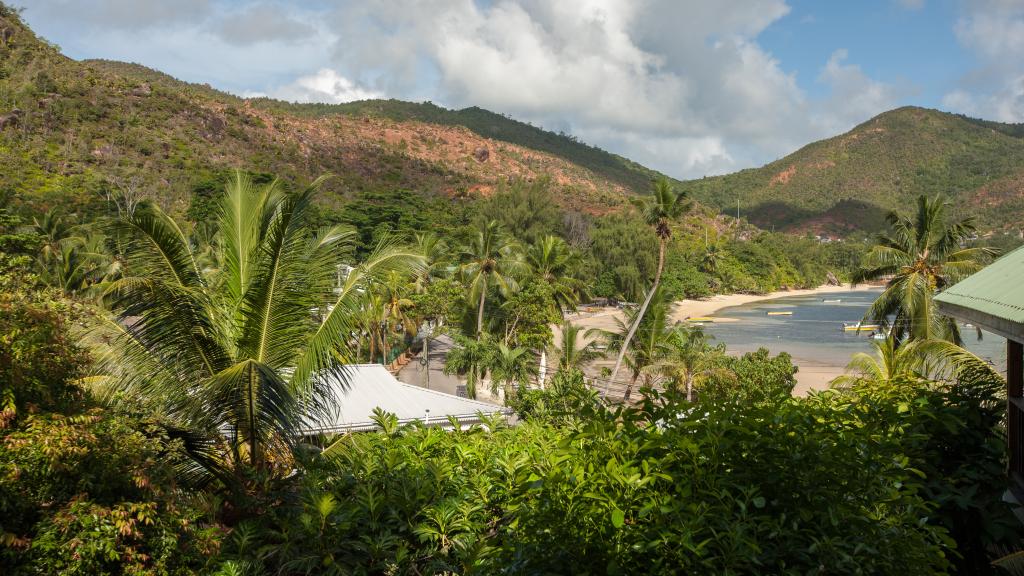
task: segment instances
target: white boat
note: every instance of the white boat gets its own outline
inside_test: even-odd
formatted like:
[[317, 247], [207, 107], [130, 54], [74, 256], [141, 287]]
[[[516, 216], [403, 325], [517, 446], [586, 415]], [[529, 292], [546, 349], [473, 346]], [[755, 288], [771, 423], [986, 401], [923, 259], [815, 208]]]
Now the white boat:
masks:
[[858, 323], [852, 324], [844, 323], [843, 328], [844, 331], [871, 332], [879, 330], [880, 326], [877, 324], [862, 324]]
[[841, 301], [841, 299], [823, 299], [822, 302], [825, 303], [840, 303]]

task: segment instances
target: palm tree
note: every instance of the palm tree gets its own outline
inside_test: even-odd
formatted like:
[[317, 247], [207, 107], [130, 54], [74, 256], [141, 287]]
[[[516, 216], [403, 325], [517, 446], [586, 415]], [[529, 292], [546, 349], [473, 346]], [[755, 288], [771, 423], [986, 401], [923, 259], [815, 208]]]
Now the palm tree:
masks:
[[596, 342], [592, 341], [580, 346], [580, 334], [581, 328], [565, 320], [560, 329], [560, 335], [556, 351], [558, 359], [557, 370], [562, 371], [581, 370], [583, 366], [601, 357], [601, 352], [597, 349]]
[[444, 370], [446, 374], [458, 374], [466, 376], [466, 390], [469, 398], [476, 399], [477, 384], [485, 378], [493, 356], [495, 347], [488, 335], [480, 335], [476, 340], [459, 335], [455, 335], [455, 344], [446, 357]]
[[919, 375], [924, 361], [913, 342], [899, 342], [890, 334], [886, 339], [873, 341], [874, 355], [862, 352], [855, 354], [851, 359], [846, 368], [847, 373], [833, 380], [833, 386], [841, 388], [848, 387], [854, 383], [866, 380], [881, 383], [888, 383], [900, 377]]
[[[388, 334], [387, 325], [388, 315], [386, 299], [383, 294], [370, 290], [363, 294], [357, 306], [353, 320], [354, 325], [358, 330], [360, 342], [357, 351], [361, 352], [363, 336], [365, 337], [369, 361], [374, 364], [380, 358], [386, 358], [389, 352], [388, 347]], [[357, 354], [355, 358], [357, 362], [361, 356]]]
[[514, 394], [516, 387], [525, 385], [535, 374], [533, 359], [528, 348], [522, 347], [516, 347], [510, 346], [503, 342], [499, 342], [490, 358], [491, 388], [492, 394], [497, 394], [499, 387], [503, 389], [506, 402]]
[[[408, 338], [414, 337], [417, 329], [417, 323], [412, 311], [414, 303], [409, 296], [414, 288], [407, 275], [392, 271], [386, 275], [383, 281], [379, 285], [385, 298], [385, 306], [386, 314], [384, 323], [386, 337], [400, 331]], [[385, 356], [389, 356], [390, 346], [386, 341], [385, 346]]]
[[423, 293], [433, 279], [447, 276], [450, 252], [447, 243], [435, 233], [431, 232], [414, 234], [414, 245], [424, 259], [424, 265], [419, 274], [416, 275], [414, 284], [416, 293]]
[[459, 268], [470, 288], [470, 297], [478, 300], [477, 327], [477, 336], [483, 333], [484, 308], [488, 290], [491, 285], [496, 285], [501, 292], [506, 294], [515, 288], [514, 276], [522, 271], [524, 266], [516, 251], [517, 247], [513, 240], [505, 235], [496, 221], [480, 222], [472, 241], [462, 249], [463, 265]]
[[915, 340], [899, 341], [890, 333], [886, 339], [872, 342], [875, 354], [856, 353], [846, 367], [847, 373], [833, 380], [832, 385], [837, 388], [848, 388], [862, 382], [887, 384], [902, 378], [922, 378], [935, 381], [939, 380], [981, 376], [989, 380], [999, 381], [1004, 379], [989, 363], [958, 345], [945, 340]]
[[[449, 263], [450, 252], [449, 247], [445, 241], [432, 232], [418, 233], [414, 236], [414, 243], [418, 250], [425, 260], [423, 270], [416, 276], [414, 284], [415, 293], [419, 295], [426, 294], [434, 280], [447, 276]], [[442, 328], [443, 319], [430, 314], [421, 314], [419, 318], [423, 323], [424, 328], [422, 360], [425, 367], [424, 372], [426, 387], [430, 388], [430, 341]]]
[[32, 230], [41, 237], [43, 241], [40, 253], [40, 257], [49, 257], [58, 255], [66, 241], [77, 236], [76, 230], [77, 224], [70, 218], [63, 216], [57, 208], [52, 208], [41, 216], [33, 218]]
[[693, 203], [686, 199], [685, 192], [676, 192], [667, 179], [664, 178], [655, 183], [652, 198], [638, 199], [636, 203], [646, 223], [654, 228], [659, 241], [658, 263], [653, 284], [639, 310], [632, 322], [621, 346], [610, 379], [615, 379], [631, 341], [650, 304], [652, 297], [659, 287], [664, 265], [666, 248], [671, 236], [671, 222], [680, 217], [691, 209]]
[[127, 264], [123, 276], [107, 288], [118, 316], [110, 319], [105, 333], [92, 340], [101, 353], [104, 377], [93, 379], [97, 391], [108, 399], [127, 401], [161, 416], [172, 430], [179, 430], [193, 459], [192, 473], [220, 480], [240, 498], [246, 489], [247, 469], [270, 474], [290, 470], [291, 448], [300, 436], [302, 419], [329, 411], [332, 401], [328, 377], [345, 378], [344, 364], [351, 358], [351, 335], [355, 308], [368, 280], [395, 269], [412, 274], [423, 260], [415, 251], [383, 242], [335, 290], [335, 269], [352, 249], [354, 234], [335, 228], [311, 230], [312, 199], [324, 178], [295, 193], [286, 192], [278, 181], [259, 187], [238, 172], [228, 185], [220, 204], [218, 242], [220, 269], [204, 271], [197, 265], [197, 254], [180, 226], [157, 207], [146, 202], [114, 223], [111, 231], [123, 245]]
[[937, 196], [930, 199], [923, 195], [918, 198], [916, 216], [912, 219], [893, 211], [886, 216], [891, 232], [881, 235], [866, 256], [865, 266], [854, 275], [854, 283], [888, 278], [885, 290], [868, 310], [865, 320], [891, 328], [896, 339], [944, 339], [957, 343], [961, 342], [959, 331], [953, 320], [938, 313], [933, 298], [939, 291], [980, 269], [996, 251], [983, 247], [964, 247], [976, 230], [971, 218], [948, 224], [946, 214], [949, 204]]
[[722, 256], [722, 251], [717, 239], [715, 242], [707, 245], [701, 262], [701, 268], [705, 273], [714, 274], [717, 272], [719, 262]]
[[705, 383], [714, 379], [728, 379], [735, 378], [734, 374], [723, 366], [724, 351], [721, 347], [712, 347], [709, 342], [713, 337], [707, 335], [700, 326], [677, 324], [669, 337], [670, 350], [662, 365], [662, 373], [671, 379], [674, 385], [685, 389], [687, 400], [692, 402], [696, 391]]
[[[596, 329], [588, 330], [587, 336], [595, 335], [602, 338], [606, 343], [610, 351], [617, 352], [620, 358], [624, 358], [631, 371], [631, 376], [623, 397], [625, 403], [630, 400], [633, 389], [642, 376], [644, 387], [651, 386], [663, 362], [671, 352], [672, 329], [668, 325], [668, 311], [669, 303], [664, 301], [664, 296], [662, 290], [656, 290], [648, 308], [650, 313], [640, 318], [639, 310], [627, 313], [625, 319], [615, 318], [616, 329], [611, 331]], [[629, 338], [631, 332], [635, 334], [635, 338]], [[613, 375], [609, 382], [616, 382]]]
[[571, 275], [571, 266], [576, 262], [576, 255], [564, 240], [556, 236], [548, 235], [529, 247], [525, 255], [532, 274], [538, 279], [552, 287], [553, 296], [560, 313], [566, 310], [574, 310], [585, 292], [584, 283]]

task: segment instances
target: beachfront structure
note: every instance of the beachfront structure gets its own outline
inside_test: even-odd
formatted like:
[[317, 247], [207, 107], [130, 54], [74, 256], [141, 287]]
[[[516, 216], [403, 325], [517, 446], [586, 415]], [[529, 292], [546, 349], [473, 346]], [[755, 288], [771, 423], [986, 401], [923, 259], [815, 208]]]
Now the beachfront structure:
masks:
[[1015, 490], [1024, 496], [1024, 247], [1020, 247], [960, 282], [948, 288], [936, 297], [939, 309], [945, 314], [980, 327], [1007, 339], [1007, 418], [1006, 422], [1010, 473], [1015, 485]]
[[462, 429], [481, 422], [480, 415], [510, 417], [511, 409], [419, 387], [399, 381], [381, 364], [362, 364], [345, 366], [342, 377], [333, 378], [330, 383], [337, 402], [337, 407], [332, 415], [308, 423], [304, 426], [306, 434], [311, 435], [326, 433], [347, 433], [373, 430], [377, 428], [372, 417], [375, 408], [397, 415], [400, 425], [418, 420], [424, 425], [451, 429], [453, 419]]

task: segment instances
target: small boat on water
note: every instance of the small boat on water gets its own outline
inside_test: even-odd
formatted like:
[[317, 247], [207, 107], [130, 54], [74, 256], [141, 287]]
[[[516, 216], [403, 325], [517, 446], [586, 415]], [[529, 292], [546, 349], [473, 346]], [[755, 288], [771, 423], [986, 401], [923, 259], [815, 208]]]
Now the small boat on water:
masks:
[[840, 303], [841, 301], [841, 299], [823, 299], [822, 302], [825, 303]]
[[793, 312], [791, 311], [770, 311], [766, 313], [769, 316], [788, 316], [793, 314]]
[[690, 317], [685, 320], [694, 323], [714, 323], [714, 317]]
[[844, 331], [868, 331], [866, 332], [878, 331], [881, 327], [877, 324], [854, 324], [844, 323], [843, 328]]

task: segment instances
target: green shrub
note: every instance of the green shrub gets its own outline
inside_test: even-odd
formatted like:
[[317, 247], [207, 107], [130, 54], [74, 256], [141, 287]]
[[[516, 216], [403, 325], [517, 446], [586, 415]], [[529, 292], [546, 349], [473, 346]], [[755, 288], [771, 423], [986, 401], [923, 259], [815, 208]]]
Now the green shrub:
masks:
[[[0, 277], [0, 344], [0, 429], [11, 424], [22, 415], [42, 410], [70, 410], [82, 401], [82, 391], [68, 382], [80, 376], [88, 357], [70, 333], [65, 321], [72, 309], [71, 304], [50, 298], [47, 294], [25, 289]], [[8, 274], [0, 271], [0, 276], [17, 276], [23, 274], [23, 270], [16, 270]]]
[[157, 427], [147, 426], [131, 418], [93, 410], [78, 416], [32, 415], [19, 430], [10, 433], [0, 441], [0, 532], [6, 536], [0, 550], [0, 564], [14, 574], [188, 574], [205, 565], [206, 557], [217, 552], [222, 532], [215, 524], [201, 522], [205, 515], [201, 508], [189, 504], [175, 485], [175, 462], [179, 462], [176, 446]]
[[[987, 565], [963, 563], [987, 544], [1012, 537], [1008, 509], [995, 492], [1002, 481], [1001, 443], [993, 440], [996, 427], [985, 393], [917, 382], [845, 393], [829, 392], [802, 399], [739, 402], [704, 399], [698, 409], [676, 397], [650, 397], [639, 408], [609, 412], [575, 394], [571, 377], [561, 388], [523, 394], [516, 405], [526, 420], [515, 428], [448, 432], [411, 426], [345, 437], [308, 466], [301, 499], [239, 529], [229, 543], [224, 560], [261, 563], [269, 572], [310, 573], [659, 574], [663, 573], [880, 574], [940, 574], [956, 568], [975, 574]], [[765, 373], [761, 379], [784, 384], [792, 375], [787, 357], [763, 358], [756, 354], [745, 362]]]

